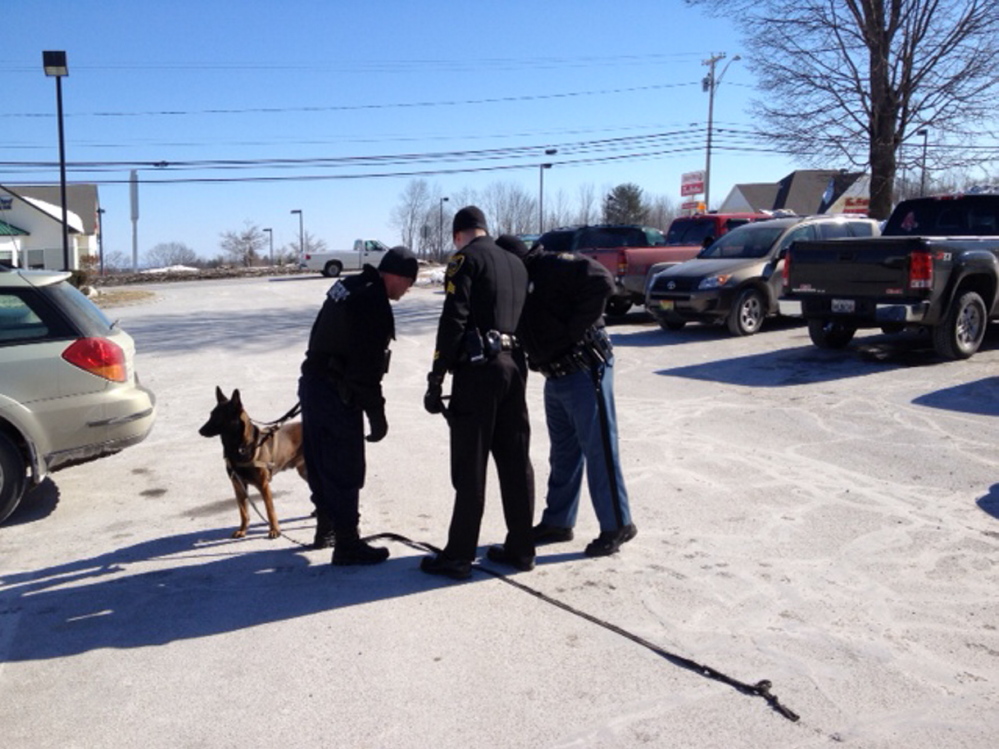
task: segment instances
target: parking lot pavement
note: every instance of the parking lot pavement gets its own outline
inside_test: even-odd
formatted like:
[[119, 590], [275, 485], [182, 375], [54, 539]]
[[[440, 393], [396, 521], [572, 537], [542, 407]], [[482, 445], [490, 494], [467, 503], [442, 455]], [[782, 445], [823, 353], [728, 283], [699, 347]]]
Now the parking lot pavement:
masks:
[[[307, 486], [292, 472], [274, 478], [275, 497], [285, 537], [271, 541], [257, 515], [245, 540], [229, 538], [239, 520], [217, 443], [196, 433], [214, 403], [214, 388], [240, 389], [245, 406], [261, 422], [277, 418], [295, 403], [297, 374], [312, 321], [330, 281], [317, 277], [154, 285], [152, 301], [109, 310], [137, 340], [139, 377], [158, 395], [158, 421], [148, 440], [115, 456], [55, 473], [0, 530], [0, 717], [5, 745], [21, 747], [335, 746], [352, 747], [805, 747], [835, 742], [867, 747], [990, 747], [999, 728], [995, 686], [999, 679], [999, 474], [995, 450], [999, 395], [999, 339], [993, 330], [973, 360], [942, 363], [920, 338], [859, 335], [845, 352], [815, 350], [800, 322], [778, 321], [750, 338], [699, 325], [668, 333], [637, 312], [610, 326], [617, 353], [615, 382], [624, 467], [639, 535], [614, 557], [589, 560], [581, 551], [598, 530], [584, 489], [575, 542], [542, 548], [535, 571], [510, 576], [528, 591], [477, 569], [468, 583], [447, 583], [418, 572], [419, 551], [390, 541], [391, 560], [371, 568], [332, 568], [328, 552], [305, 548], [313, 530]], [[388, 438], [368, 447], [368, 480], [361, 499], [363, 533], [390, 532], [441, 546], [451, 507], [446, 423], [421, 409], [442, 293], [434, 286], [417, 288], [395, 305], [398, 334], [386, 383]], [[684, 657], [749, 685], [768, 678], [780, 702], [802, 717], [793, 723], [759, 698], [683, 666]], [[531, 376], [529, 390], [539, 502], [543, 502], [547, 446], [539, 377]], [[493, 473], [480, 544], [500, 542], [505, 532]]]

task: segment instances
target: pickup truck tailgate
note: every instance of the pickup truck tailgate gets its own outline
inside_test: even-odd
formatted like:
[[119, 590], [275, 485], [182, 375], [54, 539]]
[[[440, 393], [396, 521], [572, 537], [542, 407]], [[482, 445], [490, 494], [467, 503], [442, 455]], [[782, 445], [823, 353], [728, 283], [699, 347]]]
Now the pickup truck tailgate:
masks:
[[908, 293], [910, 253], [925, 248], [925, 243], [919, 239], [906, 237], [896, 238], [869, 238], [858, 242], [846, 240], [796, 242], [789, 251], [790, 262], [786, 274], [788, 292], [799, 299], [811, 294], [874, 297], [896, 297]]

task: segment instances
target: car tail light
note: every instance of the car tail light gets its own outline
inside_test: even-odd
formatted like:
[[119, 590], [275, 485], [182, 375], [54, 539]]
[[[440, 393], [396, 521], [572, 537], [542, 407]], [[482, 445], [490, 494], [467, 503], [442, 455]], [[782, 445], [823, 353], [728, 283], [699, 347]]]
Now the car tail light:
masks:
[[790, 283], [790, 269], [792, 256], [790, 250], [785, 254], [782, 272], [782, 281], [783, 287], [788, 288]]
[[122, 348], [112, 341], [102, 338], [83, 338], [75, 341], [62, 353], [62, 358], [71, 364], [99, 377], [116, 382], [127, 382], [127, 366], [125, 354]]
[[621, 276], [625, 275], [628, 269], [627, 258], [626, 253], [622, 250], [618, 252], [617, 263], [617, 274]]
[[933, 260], [932, 256], [929, 252], [921, 251], [917, 251], [910, 254], [909, 276], [909, 289], [928, 289], [932, 288], [933, 282]]

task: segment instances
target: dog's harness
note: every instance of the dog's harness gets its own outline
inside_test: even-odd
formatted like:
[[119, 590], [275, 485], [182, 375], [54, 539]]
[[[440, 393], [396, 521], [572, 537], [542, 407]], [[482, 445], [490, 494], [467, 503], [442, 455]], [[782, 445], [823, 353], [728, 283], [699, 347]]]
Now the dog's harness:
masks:
[[228, 455], [224, 455], [226, 470], [231, 480], [238, 479], [246, 490], [245, 482], [238, 473], [239, 468], [259, 468], [273, 471], [275, 463], [258, 460], [261, 447], [272, 438], [284, 423], [301, 412], [301, 403], [297, 403], [290, 410], [278, 419], [268, 422], [260, 422], [260, 426], [267, 427], [261, 430], [254, 421], [247, 416], [253, 429], [253, 438], [250, 442], [239, 445], [236, 449], [235, 459]]

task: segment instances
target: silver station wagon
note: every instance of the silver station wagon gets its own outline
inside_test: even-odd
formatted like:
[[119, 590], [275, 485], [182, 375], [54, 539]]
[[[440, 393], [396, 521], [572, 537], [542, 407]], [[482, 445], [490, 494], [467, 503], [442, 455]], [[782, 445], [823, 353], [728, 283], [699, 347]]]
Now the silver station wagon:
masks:
[[151, 391], [141, 386], [134, 370], [134, 340], [104, 315], [99, 308], [68, 282], [70, 273], [11, 269], [0, 264], [0, 523], [15, 510], [25, 493], [54, 470], [111, 454], [145, 439], [155, 421], [155, 399]]

